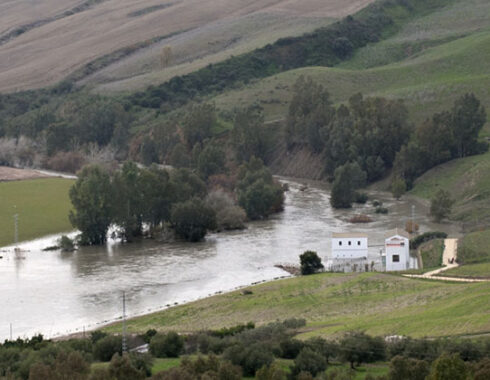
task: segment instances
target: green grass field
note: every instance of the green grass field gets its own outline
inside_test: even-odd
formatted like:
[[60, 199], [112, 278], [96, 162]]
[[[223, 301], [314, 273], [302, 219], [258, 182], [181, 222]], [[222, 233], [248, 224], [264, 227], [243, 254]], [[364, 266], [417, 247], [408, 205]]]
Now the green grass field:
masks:
[[41, 179], [7, 182], [0, 182], [0, 247], [14, 243], [14, 222], [13, 215], [18, 213], [19, 241], [31, 240], [49, 234], [69, 231], [73, 229], [68, 219], [68, 215], [71, 205], [68, 194], [70, 188], [74, 181], [65, 179], [51, 178], [47, 179]]
[[444, 275], [450, 276], [470, 278], [490, 278], [490, 262], [486, 263], [464, 265], [444, 272]]
[[442, 258], [444, 250], [444, 239], [436, 239], [423, 244], [420, 248], [420, 252], [424, 268], [434, 268], [442, 266]]
[[[261, 324], [288, 318], [298, 317], [307, 319], [307, 328], [302, 332], [301, 337], [337, 335], [347, 331], [362, 329], [373, 335], [384, 334], [402, 334], [416, 337], [482, 333], [490, 331], [490, 284], [467, 284], [408, 279], [393, 275], [373, 273], [361, 274], [322, 274], [276, 281], [251, 287], [253, 294], [244, 296], [240, 291], [212, 297], [128, 321], [128, 331], [141, 333], [151, 328], [162, 330], [190, 331], [234, 325], [251, 321]], [[120, 325], [106, 327], [107, 331], [120, 331]]]

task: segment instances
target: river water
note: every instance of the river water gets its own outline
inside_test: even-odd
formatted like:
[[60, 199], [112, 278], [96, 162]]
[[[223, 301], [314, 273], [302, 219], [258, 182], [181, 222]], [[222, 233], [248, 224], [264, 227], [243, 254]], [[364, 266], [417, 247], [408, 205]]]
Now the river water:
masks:
[[[14, 253], [12, 246], [1, 250], [0, 271], [0, 341], [10, 337], [10, 324], [12, 324], [13, 337], [28, 337], [38, 332], [51, 337], [89, 330], [114, 320], [122, 315], [122, 292], [126, 293], [128, 316], [135, 316], [165, 308], [176, 303], [186, 302], [208, 296], [218, 291], [227, 291], [257, 282], [289, 275], [273, 265], [280, 263], [298, 263], [298, 255], [308, 249], [317, 251], [324, 261], [330, 256], [330, 240], [332, 232], [360, 231], [369, 233], [370, 261], [379, 261], [379, 245], [383, 244], [385, 231], [398, 227], [403, 227], [411, 212], [411, 204], [415, 205], [415, 216], [422, 232], [430, 229], [447, 230], [448, 226], [433, 226], [426, 217], [427, 207], [415, 199], [395, 202], [386, 193], [375, 193], [370, 196], [382, 200], [390, 210], [389, 215], [375, 215], [371, 205], [357, 206], [351, 211], [335, 211], [330, 208], [328, 189], [322, 183], [309, 183], [306, 191], [301, 191], [302, 183], [287, 180], [291, 189], [286, 194], [285, 211], [264, 221], [250, 223], [246, 230], [208, 235], [203, 243], [160, 243], [150, 240], [129, 244], [120, 244], [111, 240], [105, 247], [85, 247], [73, 253], [44, 252], [40, 249], [53, 244], [56, 237], [49, 237], [22, 244], [23, 253]], [[354, 214], [359, 212], [373, 214], [374, 223], [354, 226], [347, 220]]]

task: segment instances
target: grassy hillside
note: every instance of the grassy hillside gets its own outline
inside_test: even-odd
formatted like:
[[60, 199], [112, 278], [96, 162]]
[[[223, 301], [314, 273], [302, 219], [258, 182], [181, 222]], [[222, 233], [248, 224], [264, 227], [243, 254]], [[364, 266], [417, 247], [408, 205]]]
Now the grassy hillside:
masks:
[[[132, 332], [143, 332], [150, 328], [169, 330], [190, 331], [234, 325], [251, 321], [261, 324], [281, 319], [296, 317], [306, 318], [308, 324], [303, 336], [336, 334], [355, 329], [362, 329], [371, 334], [401, 334], [415, 336], [440, 336], [486, 332], [490, 331], [490, 286], [486, 284], [465, 284], [415, 280], [385, 274], [367, 273], [363, 274], [323, 274], [289, 279], [263, 284], [249, 288], [254, 293], [245, 296], [239, 291], [212, 297], [128, 321], [128, 329]], [[113, 325], [106, 330], [118, 331], [121, 326]]]
[[[192, 0], [173, 1], [145, 0], [103, 0], [67, 1], [49, 0], [40, 5], [33, 5], [31, 1], [22, 0], [0, 5], [0, 40], [7, 41], [0, 46], [0, 91], [15, 91], [52, 85], [61, 80], [77, 69], [97, 58], [145, 40], [193, 30], [194, 34], [185, 35], [180, 39], [171, 39], [140, 53], [136, 61], [128, 60], [122, 63], [125, 68], [118, 64], [105, 73], [105, 77], [118, 80], [151, 72], [162, 72], [159, 62], [161, 47], [170, 44], [175, 52], [175, 63], [191, 62], [233, 45], [238, 49], [230, 54], [246, 51], [269, 43], [282, 36], [297, 35], [311, 30], [325, 20], [341, 17], [354, 12], [374, 0], [331, 0], [327, 1], [313, 0], [294, 1], [261, 0], [257, 1], [209, 0], [196, 1]], [[271, 14], [264, 26], [254, 28], [250, 20], [256, 23]], [[192, 36], [197, 34], [204, 37], [192, 44]]]
[[13, 215], [17, 213], [19, 217], [19, 241], [34, 239], [49, 234], [73, 230], [67, 216], [72, 205], [67, 194], [74, 180], [52, 178], [48, 179], [41, 179], [7, 182], [0, 182], [0, 247], [14, 243], [14, 222]]

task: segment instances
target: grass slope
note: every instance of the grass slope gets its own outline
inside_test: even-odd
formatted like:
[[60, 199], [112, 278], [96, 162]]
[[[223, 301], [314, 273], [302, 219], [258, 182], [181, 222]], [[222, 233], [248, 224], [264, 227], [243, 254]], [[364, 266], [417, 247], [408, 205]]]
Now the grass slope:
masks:
[[[371, 334], [402, 334], [417, 337], [480, 333], [490, 331], [490, 286], [486, 284], [463, 284], [409, 279], [387, 274], [367, 273], [361, 274], [321, 274], [272, 282], [251, 287], [253, 295], [244, 295], [239, 291], [209, 298], [130, 320], [127, 325], [130, 332], [143, 332], [150, 328], [162, 330], [193, 331], [210, 328], [217, 328], [253, 321], [260, 324], [286, 318], [299, 317], [307, 319], [308, 325], [302, 336], [331, 335], [357, 329], [365, 330]], [[105, 328], [110, 331], [119, 331], [120, 325], [113, 325]]]
[[464, 265], [444, 272], [444, 276], [449, 276], [469, 278], [490, 278], [490, 262], [485, 263]]
[[431, 199], [440, 188], [444, 189], [450, 192], [452, 197], [455, 201], [452, 218], [468, 223], [469, 226], [476, 225], [488, 225], [490, 222], [490, 151], [485, 154], [454, 160], [439, 166], [427, 172], [416, 181], [414, 188], [411, 193], [422, 198]]
[[37, 238], [45, 235], [73, 229], [68, 219], [68, 215], [71, 205], [68, 195], [69, 189], [74, 181], [65, 179], [51, 178], [9, 182], [0, 182], [0, 247], [14, 243], [14, 226], [13, 215], [17, 213], [19, 217], [19, 240], [22, 241]]

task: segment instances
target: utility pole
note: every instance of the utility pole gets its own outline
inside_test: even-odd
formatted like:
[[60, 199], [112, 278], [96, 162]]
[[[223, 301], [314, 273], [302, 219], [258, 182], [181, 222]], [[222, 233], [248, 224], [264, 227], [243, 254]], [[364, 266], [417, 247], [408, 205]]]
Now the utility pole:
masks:
[[12, 325], [12, 323], [10, 323], [10, 339], [11, 343], [13, 340]]
[[123, 322], [122, 341], [122, 351], [123, 353], [127, 352], [126, 330], [126, 307], [125, 292], [123, 290]]
[[16, 247], [18, 243], [18, 214], [15, 214], [14, 217], [14, 241]]

